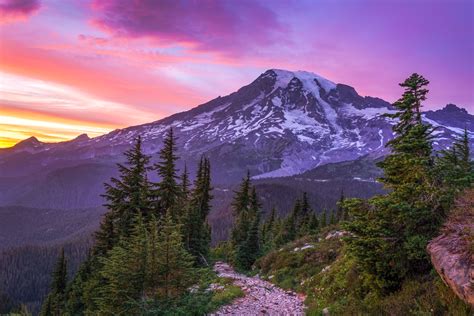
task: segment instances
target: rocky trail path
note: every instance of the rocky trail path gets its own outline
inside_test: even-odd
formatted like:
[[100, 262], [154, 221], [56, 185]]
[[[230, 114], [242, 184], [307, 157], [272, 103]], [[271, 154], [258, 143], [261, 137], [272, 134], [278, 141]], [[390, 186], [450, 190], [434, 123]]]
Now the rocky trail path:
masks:
[[211, 315], [296, 315], [304, 315], [304, 298], [293, 292], [287, 291], [277, 287], [271, 283], [263, 280], [257, 277], [249, 277], [235, 272], [233, 268], [227, 264], [222, 262], [216, 262], [214, 269], [220, 277], [230, 278], [234, 280], [234, 284], [242, 288], [246, 295], [234, 301], [232, 304], [221, 307], [217, 312]]

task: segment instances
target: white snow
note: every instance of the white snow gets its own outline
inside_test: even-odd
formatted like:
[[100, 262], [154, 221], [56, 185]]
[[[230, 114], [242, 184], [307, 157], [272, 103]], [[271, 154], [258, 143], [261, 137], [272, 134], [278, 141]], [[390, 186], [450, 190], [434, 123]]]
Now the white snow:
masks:
[[272, 69], [277, 75], [277, 80], [275, 84], [275, 88], [281, 87], [282, 88], [286, 88], [291, 80], [296, 77], [301, 81], [306, 89], [311, 90], [317, 89], [319, 96], [319, 87], [314, 81], [315, 78], [323, 89], [328, 92], [336, 87], [336, 83], [314, 73], [303, 71], [290, 71], [278, 69]]
[[[433, 120], [429, 119], [424, 115], [422, 115], [422, 120], [432, 125], [434, 126], [432, 127], [440, 127], [445, 128], [459, 135], [465, 134], [464, 133], [464, 129], [450, 126], [446, 126], [439, 123]], [[468, 134], [474, 136], [474, 133], [468, 131]], [[440, 133], [439, 131], [438, 133]]]

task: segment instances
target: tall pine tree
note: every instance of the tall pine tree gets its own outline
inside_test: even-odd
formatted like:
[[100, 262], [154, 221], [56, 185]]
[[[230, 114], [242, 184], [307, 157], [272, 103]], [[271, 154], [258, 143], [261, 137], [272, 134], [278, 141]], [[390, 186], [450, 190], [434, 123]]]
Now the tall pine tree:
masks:
[[40, 314], [42, 316], [60, 316], [64, 314], [65, 310], [66, 293], [67, 281], [67, 261], [64, 252], [64, 248], [62, 248], [56, 264], [55, 269], [52, 275], [53, 279], [51, 285], [50, 292], [43, 305]]
[[435, 234], [443, 214], [438, 198], [438, 193], [431, 174], [433, 162], [431, 142], [433, 129], [430, 125], [421, 123], [421, 104], [426, 98], [428, 80], [417, 74], [413, 74], [401, 85], [405, 90], [403, 95], [394, 105], [398, 112], [389, 116], [398, 120], [394, 128], [395, 138], [388, 143], [391, 153], [379, 165], [384, 171], [384, 176], [380, 180], [391, 193], [376, 197], [368, 201], [348, 200], [344, 204], [349, 210], [352, 221], [344, 225], [354, 236], [348, 240], [349, 249], [366, 273], [373, 276], [377, 287], [383, 290], [390, 291], [398, 288], [407, 275], [425, 272], [430, 266], [425, 249], [427, 243]]
[[157, 216], [160, 217], [164, 215], [169, 210], [174, 221], [178, 221], [181, 215], [182, 210], [178, 209], [178, 203], [181, 191], [178, 183], [177, 182], [178, 177], [177, 173], [176, 162], [178, 158], [176, 155], [176, 141], [172, 127], [170, 128], [167, 133], [164, 140], [164, 145], [159, 154], [160, 161], [154, 165], [154, 169], [157, 171], [160, 181], [156, 184], [156, 188], [154, 191], [157, 202], [155, 206], [157, 211]]
[[107, 202], [105, 205], [108, 210], [96, 235], [96, 251], [102, 254], [109, 250], [118, 241], [120, 237], [129, 236], [134, 225], [133, 220], [139, 212], [145, 218], [149, 217], [151, 211], [150, 186], [147, 176], [149, 157], [143, 153], [141, 137], [137, 137], [134, 144], [133, 148], [125, 152], [126, 164], [118, 164], [119, 174], [119, 178], [111, 178], [110, 183], [105, 183], [105, 194], [103, 195]]
[[207, 222], [207, 218], [211, 209], [210, 203], [213, 197], [211, 193], [212, 188], [211, 186], [210, 163], [207, 158], [201, 158], [193, 190], [191, 194], [189, 206], [187, 210], [187, 217], [185, 223], [185, 228], [184, 232], [186, 249], [194, 256], [197, 263], [206, 264], [210, 248], [211, 236], [210, 227]]

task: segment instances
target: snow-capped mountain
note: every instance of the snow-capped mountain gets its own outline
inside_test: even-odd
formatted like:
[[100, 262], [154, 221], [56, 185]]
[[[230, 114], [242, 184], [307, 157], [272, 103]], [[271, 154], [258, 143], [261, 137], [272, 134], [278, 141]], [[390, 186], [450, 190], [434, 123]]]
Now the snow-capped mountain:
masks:
[[[178, 139], [179, 156], [192, 168], [202, 154], [211, 158], [216, 182], [221, 183], [236, 182], [248, 168], [256, 178], [276, 177], [298, 174], [329, 162], [352, 160], [365, 155], [380, 156], [386, 153], [385, 143], [393, 137], [391, 127], [393, 122], [381, 114], [394, 112], [392, 106], [382, 99], [361, 96], [350, 86], [335, 83], [318, 75], [303, 71], [290, 71], [273, 69], [265, 72], [250, 84], [229, 95], [217, 98], [195, 108], [152, 123], [121, 129], [93, 139], [83, 135], [72, 141], [55, 144], [45, 144], [33, 139], [26, 140], [12, 148], [0, 152], [0, 176], [18, 176], [60, 167], [76, 165], [86, 161], [114, 162], [121, 159], [121, 154], [139, 134], [143, 137], [146, 151], [152, 155], [160, 149], [164, 133], [172, 126]], [[454, 105], [448, 105], [444, 110], [426, 112], [423, 117], [426, 122], [438, 126], [436, 147], [448, 147], [456, 134], [460, 134], [465, 126], [474, 136], [474, 116]], [[27, 166], [23, 163], [26, 156], [32, 158]]]
[[[5, 218], [14, 231], [24, 227], [25, 218], [34, 219], [28, 227], [32, 241], [38, 240], [38, 236], [49, 236], [50, 240], [62, 236], [81, 236], [94, 230], [103, 211], [103, 184], [118, 172], [115, 163], [123, 161], [122, 153], [130, 147], [135, 137], [143, 136], [145, 149], [155, 160], [162, 143], [164, 133], [172, 126], [176, 134], [181, 166], [186, 163], [192, 175], [201, 154], [210, 157], [214, 190], [213, 210], [210, 215], [214, 241], [224, 239], [232, 222], [230, 204], [235, 186], [248, 169], [258, 179], [254, 181], [265, 209], [268, 210], [277, 203], [283, 213], [291, 208], [293, 201], [305, 190], [318, 209], [334, 207], [342, 189], [349, 196], [366, 198], [382, 192], [381, 186], [374, 181], [380, 172], [374, 164], [374, 159], [386, 154], [385, 143], [392, 138], [392, 121], [381, 115], [393, 111], [389, 103], [377, 98], [359, 96], [353, 87], [332, 82], [317, 75], [300, 71], [268, 70], [250, 84], [227, 96], [219, 97], [193, 109], [155, 122], [114, 131], [100, 137], [90, 139], [87, 135], [82, 135], [73, 140], [55, 144], [43, 143], [34, 138], [30, 138], [9, 149], [0, 149], [0, 218]], [[466, 127], [474, 137], [474, 116], [454, 105], [447, 105], [443, 110], [424, 112], [423, 120], [438, 127], [435, 145], [439, 148], [450, 146], [454, 137], [462, 133]], [[8, 240], [18, 241], [14, 234], [0, 234], [0, 244], [9, 244]], [[278, 176], [293, 175], [284, 178]]]

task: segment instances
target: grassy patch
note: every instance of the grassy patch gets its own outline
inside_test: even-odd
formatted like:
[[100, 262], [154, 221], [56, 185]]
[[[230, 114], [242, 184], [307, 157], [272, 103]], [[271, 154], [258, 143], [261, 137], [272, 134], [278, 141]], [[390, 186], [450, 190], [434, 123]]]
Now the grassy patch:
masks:
[[208, 312], [214, 311], [218, 309], [222, 306], [227, 305], [231, 303], [236, 299], [244, 296], [245, 294], [241, 288], [235, 285], [226, 285], [223, 290], [215, 292], [212, 296], [209, 306]]

